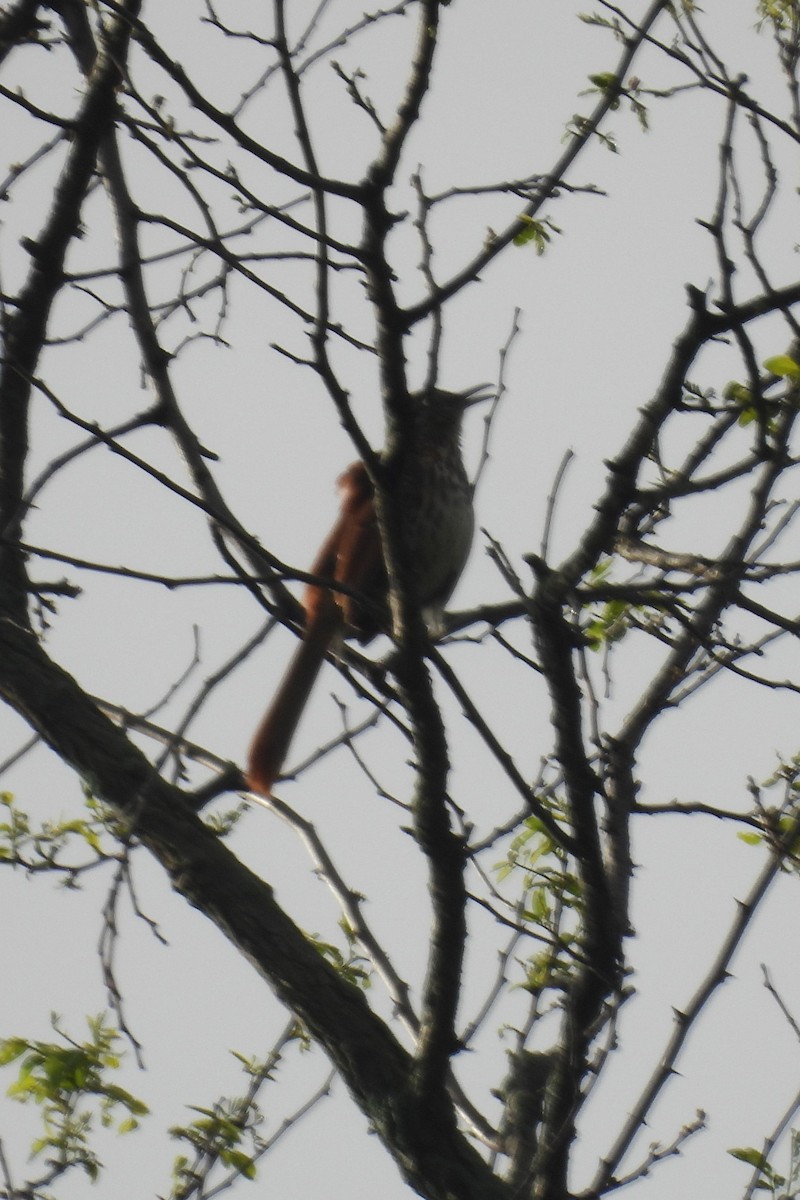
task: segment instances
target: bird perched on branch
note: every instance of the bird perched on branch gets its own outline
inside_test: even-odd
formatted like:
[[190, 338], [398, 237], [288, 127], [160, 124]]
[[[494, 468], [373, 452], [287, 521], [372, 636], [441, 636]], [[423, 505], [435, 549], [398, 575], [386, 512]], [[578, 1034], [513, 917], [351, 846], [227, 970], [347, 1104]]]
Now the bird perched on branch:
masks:
[[[269, 797], [326, 654], [339, 636], [353, 636], [364, 644], [381, 631], [389, 631], [389, 585], [374, 500], [374, 485], [364, 464], [358, 460], [339, 477], [340, 513], [311, 568], [316, 581], [307, 585], [304, 593], [305, 632], [251, 744], [246, 778], [252, 791]], [[484, 385], [458, 394], [434, 389], [411, 397], [413, 422], [404, 463], [393, 464], [391, 455], [381, 455], [401, 516], [404, 541], [413, 575], [417, 599], [428, 615], [440, 613], [452, 593], [467, 561], [474, 529], [471, 486], [462, 459], [460, 440], [463, 413], [468, 407], [491, 397]]]

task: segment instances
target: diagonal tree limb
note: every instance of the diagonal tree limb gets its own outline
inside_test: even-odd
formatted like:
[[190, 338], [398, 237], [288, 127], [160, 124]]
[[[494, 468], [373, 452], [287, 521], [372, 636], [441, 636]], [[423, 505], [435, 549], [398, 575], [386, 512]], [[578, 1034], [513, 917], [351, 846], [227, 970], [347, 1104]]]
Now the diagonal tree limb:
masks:
[[502, 1200], [506, 1192], [458, 1128], [450, 1101], [423, 1107], [413, 1083], [413, 1060], [369, 1007], [364, 994], [337, 973], [276, 903], [272, 889], [245, 867], [189, 807], [181, 791], [159, 778], [146, 758], [82, 691], [74, 679], [48, 659], [33, 634], [8, 619], [0, 621], [0, 692], [65, 762], [69, 763], [95, 793], [112, 806], [168, 873], [176, 890], [209, 919], [252, 964], [282, 1002], [294, 1012], [329, 1055], [412, 1186], [420, 1185], [433, 1200]]

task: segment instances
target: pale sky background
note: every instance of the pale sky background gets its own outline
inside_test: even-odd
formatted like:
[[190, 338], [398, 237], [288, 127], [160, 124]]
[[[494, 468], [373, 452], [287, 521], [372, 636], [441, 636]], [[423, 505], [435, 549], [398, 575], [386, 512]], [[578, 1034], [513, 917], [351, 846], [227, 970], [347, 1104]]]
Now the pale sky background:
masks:
[[[525, 579], [521, 554], [539, 547], [548, 492], [564, 450], [575, 451], [557, 511], [552, 557], [568, 553], [588, 520], [604, 479], [604, 461], [621, 446], [687, 318], [684, 284], [703, 286], [714, 276], [713, 244], [696, 220], [712, 213], [723, 103], [692, 92], [667, 102], [648, 101], [652, 130], [645, 136], [628, 110], [612, 113], [605, 126], [622, 153], [590, 148], [568, 180], [609, 194], [560, 196], [543, 210], [563, 232], [540, 259], [531, 248], [511, 249], [447, 310], [443, 384], [454, 388], [497, 377], [497, 355], [519, 306], [522, 330], [510, 355], [503, 401], [477, 502], [479, 523], [500, 539]], [[131, 1025], [145, 1047], [146, 1073], [128, 1063], [119, 1080], [153, 1108], [143, 1130], [126, 1139], [97, 1138], [108, 1172], [94, 1190], [126, 1200], [169, 1192], [169, 1166], [180, 1148], [161, 1132], [191, 1118], [185, 1107], [243, 1090], [232, 1050], [264, 1056], [287, 1020], [264, 985], [209, 924], [170, 893], [162, 873], [140, 851], [133, 865], [140, 901], [170, 943], [163, 948], [126, 909], [117, 967]], [[434, 86], [399, 177], [422, 163], [427, 191], [550, 171], [572, 113], [590, 111], [588, 74], [613, 70], [619, 50], [608, 34], [580, 23], [567, 0], [455, 0], [444, 14]], [[335, 477], [354, 454], [315, 378], [269, 349], [272, 341], [303, 354], [304, 331], [262, 296], [234, 282], [229, 352], [199, 341], [176, 363], [175, 378], [186, 414], [221, 459], [214, 471], [230, 506], [273, 552], [303, 568], [331, 522]], [[734, 974], [697, 1027], [629, 1167], [654, 1139], [668, 1143], [700, 1107], [709, 1113], [709, 1129], [626, 1194], [638, 1198], [739, 1196], [750, 1172], [724, 1152], [768, 1134], [797, 1088], [800, 1047], [762, 986], [761, 961], [800, 1017], [798, 885], [788, 878], [775, 889], [734, 963]], [[618, 1055], [584, 1113], [573, 1187], [584, 1187], [661, 1055], [673, 1017], [701, 982], [763, 859], [727, 826], [663, 815], [635, 822], [634, 940], [628, 946], [639, 994], [623, 1011]], [[175, 591], [87, 575], [80, 601], [60, 601], [46, 645], [89, 691], [139, 711], [154, 705], [192, 660], [192, 625], [201, 628], [201, 667], [155, 720], [177, 725], [197, 687], [260, 625], [261, 614], [245, 591], [222, 587]], [[47, 1039], [52, 1008], [74, 1036], [106, 1002], [96, 951], [107, 876], [97, 872], [77, 894], [5, 871], [0, 951], [8, 968], [0, 999], [0, 1032]], [[28, 540], [86, 558], [176, 574], [218, 570], [202, 520], [119, 460], [95, 451], [45, 489]], [[747, 776], [761, 780], [797, 749], [798, 697], [719, 681], [659, 725], [642, 761], [643, 798], [652, 804], [679, 798], [747, 809]], [[349, 885], [369, 897], [367, 915], [405, 977], [416, 984], [425, 961], [423, 875], [398, 811], [372, 797], [351, 760], [343, 752], [279, 794], [316, 825]], [[263, 1161], [252, 1195], [400, 1200], [411, 1193], [338, 1081], [328, 1098]], [[48, 377], [67, 402], [109, 424], [147, 405], [124, 321], [118, 317], [93, 339], [47, 358]], [[494, 652], [455, 648], [450, 659], [529, 776], [546, 751], [549, 703], [538, 680]], [[236, 852], [276, 888], [277, 898], [304, 929], [334, 939], [338, 914], [294, 834], [271, 814], [253, 807], [231, 841]], [[189, 737], [238, 762], [292, 643], [280, 634], [229, 679], [190, 727]], [[236, 45], [228, 67], [209, 31], [195, 22], [201, 3], [158, 6], [151, 1], [143, 13], [184, 66], [207, 81], [212, 100], [230, 103], [264, 68], [256, 50]], [[767, 106], [784, 100], [770, 37], [755, 34], [753, 0], [707, 0], [705, 26], [717, 50]], [[371, 147], [369, 123], [342, 98], [342, 86], [323, 65], [309, 79], [309, 99], [323, 170], [358, 177]], [[485, 832], [514, 812], [516, 803], [448, 701], [457, 798]], [[522, 205], [496, 199], [458, 201], [435, 222], [437, 276], [444, 279]], [[413, 18], [392, 22], [337, 54], [343, 65], [368, 71], [366, 91], [384, 111], [405, 74]], [[81, 787], [41, 748], [1, 780], [37, 821], [77, 811]], [[764, 239], [775, 283], [795, 279], [798, 166], [775, 142], [785, 189]], [[3, 288], [12, 292], [26, 261], [13, 242], [39, 228], [51, 197], [53, 174], [46, 164], [27, 181], [25, 210], [4, 206]], [[289, 1052], [277, 1083], [262, 1093], [267, 1135], [327, 1074], [324, 1056]], [[499, 1025], [523, 1011], [519, 992], [488, 1021], [477, 1052], [458, 1064], [461, 1077], [480, 1103], [504, 1073]], [[496, 931], [474, 913], [461, 1020], [471, 1019], [496, 968]], [[380, 413], [368, 356], [339, 348], [334, 356], [370, 436], [380, 443]], [[294, 751], [295, 761], [341, 725], [331, 692], [353, 704], [342, 679], [326, 672]], [[652, 666], [638, 644], [621, 647], [606, 719], [612, 731]], [[20, 1183], [37, 1115], [0, 1096], [0, 1135]], [[506, 597], [478, 537], [453, 607]], [[32, 100], [70, 110], [75, 80], [58, 59], [47, 60], [48, 71], [19, 76]], [[727, 536], [726, 512], [713, 509], [671, 526], [677, 543], [711, 554]], [[40, 400], [36, 402], [34, 473], [76, 439]], [[86, 263], [110, 258], [106, 199], [97, 193], [87, 207]], [[280, 103], [263, 101], [249, 117], [274, 149], [294, 155]], [[376, 737], [362, 743], [371, 765], [408, 794], [402, 751]], [[141, 207], [157, 209], [165, 179], [134, 156], [131, 182]], [[648, 87], [688, 81], [653, 50], [636, 61], [635, 72]], [[161, 436], [139, 433], [133, 448], [181, 478], [176, 456]], [[741, 367], [722, 351], [703, 361], [698, 381], [721, 388]], [[7, 710], [0, 712], [0, 759], [24, 739], [24, 725]], [[416, 246], [400, 257], [404, 298], [420, 295]], [[785, 349], [785, 330], [767, 322], [757, 336], [761, 358]], [[751, 144], [741, 144], [748, 199], [756, 200], [762, 182]], [[352, 282], [336, 279], [343, 314], [358, 327], [360, 298]], [[258, 21], [263, 5], [250, 1], [221, 8], [241, 28]], [[783, 641], [771, 673], [797, 679], [798, 652]], [[331, 5], [330, 28], [352, 24], [364, 5], [344, 0]], [[26, 123], [9, 119], [6, 162], [24, 154]], [[88, 1195], [91, 1184], [77, 1175], [56, 1189], [60, 1198]], [[464, 439], [472, 464], [479, 454], [482, 426], [473, 416]], [[44, 54], [13, 55], [7, 86]], [[166, 86], [150, 69], [136, 81], [148, 97]], [[58, 329], [75, 329], [82, 313], [61, 305]], [[174, 346], [191, 327], [173, 321], [167, 340]], [[419, 340], [413, 365], [420, 380], [426, 343]], [[76, 575], [42, 563], [34, 576]], [[355, 234], [345, 210], [339, 232]]]

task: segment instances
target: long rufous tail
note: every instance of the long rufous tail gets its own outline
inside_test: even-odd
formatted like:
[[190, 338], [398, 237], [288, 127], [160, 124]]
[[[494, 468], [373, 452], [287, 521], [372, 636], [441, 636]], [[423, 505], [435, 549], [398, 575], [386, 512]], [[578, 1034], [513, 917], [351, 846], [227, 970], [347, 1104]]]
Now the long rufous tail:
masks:
[[[385, 597], [386, 587], [380, 540], [374, 508], [372, 484], [361, 462], [352, 465], [340, 478], [341, 509], [338, 519], [312, 565], [311, 573], [322, 579], [334, 580], [353, 590], [336, 593], [321, 584], [308, 583], [304, 596], [305, 634], [252, 741], [248, 759], [247, 782], [253, 791], [268, 797], [285, 761], [293, 737], [326, 654], [335, 635], [344, 629], [366, 641], [379, 629], [380, 605], [374, 602]], [[363, 593], [372, 606], [366, 608], [352, 593]]]
[[266, 797], [270, 795], [288, 753], [293, 737], [330, 644], [341, 623], [339, 610], [332, 598], [317, 615], [318, 619], [307, 630], [304, 638], [297, 647], [269, 708], [255, 734], [249, 750], [247, 776], [248, 787], [253, 791]]

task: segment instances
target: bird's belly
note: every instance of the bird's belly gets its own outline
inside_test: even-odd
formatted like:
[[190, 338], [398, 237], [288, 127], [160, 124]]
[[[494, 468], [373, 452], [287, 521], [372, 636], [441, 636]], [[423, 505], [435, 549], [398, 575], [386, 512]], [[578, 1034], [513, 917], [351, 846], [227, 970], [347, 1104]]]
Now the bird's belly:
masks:
[[474, 518], [471, 505], [467, 504], [457, 506], [441, 506], [433, 505], [421, 515], [420, 525], [425, 533], [416, 540], [414, 555], [416, 563], [415, 575], [420, 602], [426, 606], [444, 606], [452, 593], [468, 557], [474, 530]]

